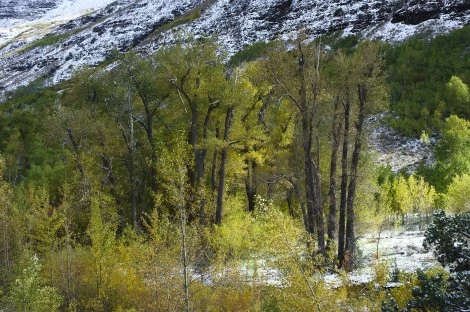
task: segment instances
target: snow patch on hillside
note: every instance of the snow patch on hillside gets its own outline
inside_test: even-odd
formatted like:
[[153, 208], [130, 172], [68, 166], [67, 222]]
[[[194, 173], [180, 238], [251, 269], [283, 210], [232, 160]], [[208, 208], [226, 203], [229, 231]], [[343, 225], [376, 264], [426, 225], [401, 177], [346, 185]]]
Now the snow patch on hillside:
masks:
[[39, 28], [43, 28], [47, 24], [49, 30], [58, 25], [71, 20], [100, 9], [115, 1], [116, 0], [59, 0], [56, 4], [55, 8], [50, 9], [45, 12], [32, 10], [28, 5], [18, 6], [16, 10], [16, 16], [24, 16], [24, 18], [6, 18], [0, 19], [0, 45], [1, 45], [9, 41], [22, 34], [33, 32]]
[[39, 22], [56, 21], [68, 21], [83, 15], [83, 14], [92, 12], [102, 8], [115, 1], [116, 0], [64, 0], [57, 8], [49, 11], [45, 14], [38, 20]]

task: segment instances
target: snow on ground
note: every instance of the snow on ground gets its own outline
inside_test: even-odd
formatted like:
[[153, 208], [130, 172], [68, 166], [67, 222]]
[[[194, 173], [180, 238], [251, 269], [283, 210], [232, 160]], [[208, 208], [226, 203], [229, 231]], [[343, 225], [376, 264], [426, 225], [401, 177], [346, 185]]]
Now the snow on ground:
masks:
[[[398, 230], [385, 231], [380, 234], [380, 240], [377, 233], [367, 235], [358, 239], [357, 243], [362, 255], [359, 268], [352, 271], [348, 276], [351, 283], [358, 284], [369, 283], [375, 279], [375, 267], [380, 264], [385, 264], [388, 269], [390, 274], [395, 270], [401, 272], [412, 273], [419, 269], [425, 270], [439, 265], [432, 252], [426, 252], [423, 247], [424, 235], [424, 231], [405, 231], [397, 229]], [[285, 279], [280, 271], [273, 266], [273, 261], [265, 259], [251, 259], [243, 262], [238, 269], [239, 273], [244, 278], [247, 283], [258, 285], [267, 285], [281, 287], [286, 283]], [[339, 274], [330, 272], [321, 277], [329, 287], [337, 287], [341, 285], [342, 279]], [[378, 240], [378, 257], [377, 256], [377, 244]]]
[[461, 21], [445, 19], [442, 15], [439, 19], [434, 19], [422, 22], [418, 25], [409, 25], [398, 23], [393, 23], [389, 21], [382, 23], [370, 28], [364, 32], [364, 36], [371, 39], [377, 39], [394, 42], [401, 42], [413, 36], [423, 33], [430, 32], [436, 34], [444, 34], [449, 32], [454, 29], [461, 27], [465, 24]]
[[[36, 16], [34, 20], [28, 19], [8, 18], [0, 19], [0, 45], [1, 45], [24, 33], [36, 33], [36, 30], [41, 30], [43, 33], [46, 24], [48, 31], [58, 25], [76, 18], [88, 13], [98, 10], [115, 1], [116, 0], [61, 0], [56, 7], [47, 11], [42, 15]], [[27, 12], [33, 14], [35, 12]]]
[[68, 21], [83, 15], [90, 12], [100, 9], [111, 3], [116, 0], [63, 0], [63, 2], [55, 9], [49, 11], [45, 14], [38, 20], [39, 22], [56, 21]]
[[[432, 252], [425, 251], [423, 247], [424, 235], [424, 231], [404, 231], [397, 230], [381, 233], [380, 237], [376, 234], [363, 237], [358, 240], [358, 245], [364, 256], [363, 265], [350, 276], [352, 281], [371, 281], [374, 275], [373, 269], [373, 265], [379, 263], [386, 263], [391, 270], [397, 269], [402, 272], [410, 273], [414, 272], [418, 269], [427, 269], [439, 265]], [[377, 256], [377, 241], [378, 243], [378, 259]]]

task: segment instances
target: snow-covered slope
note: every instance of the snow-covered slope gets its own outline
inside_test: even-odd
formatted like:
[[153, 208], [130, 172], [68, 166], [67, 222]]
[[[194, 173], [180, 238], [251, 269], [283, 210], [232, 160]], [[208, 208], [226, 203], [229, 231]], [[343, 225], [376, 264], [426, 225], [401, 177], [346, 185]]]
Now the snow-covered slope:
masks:
[[76, 18], [104, 7], [115, 0], [50, 0], [46, 1], [40, 0], [2, 0], [0, 3], [0, 45], [13, 39], [21, 34], [29, 33], [33, 33], [42, 28], [49, 30], [54, 26]]
[[[244, 44], [280, 38], [287, 39], [296, 35], [299, 29], [303, 28], [313, 36], [332, 31], [342, 30], [345, 35], [361, 33], [370, 38], [378, 38], [390, 41], [401, 41], [415, 34], [427, 31], [441, 33], [470, 24], [470, 0], [438, 0], [434, 1], [426, 0], [409, 1], [395, 0], [246, 0], [218, 0], [196, 21], [183, 27], [186, 32], [199, 36], [205, 36], [216, 33], [222, 43], [232, 52], [239, 50]], [[163, 34], [161, 40], [169, 39], [167, 34]]]
[[93, 13], [68, 22], [54, 29], [52, 33], [46, 36], [16, 40], [0, 49], [0, 91], [13, 89], [20, 85], [24, 85], [39, 77], [44, 76], [50, 77], [52, 84], [70, 78], [72, 72], [82, 66], [95, 66], [103, 62], [114, 50], [125, 51], [136, 45], [155, 29], [165, 24], [186, 12], [201, 2], [201, 0], [181, 0], [175, 1], [159, 0], [147, 1], [119, 0]]
[[[399, 41], [419, 32], [441, 33], [470, 24], [470, 0], [260, 0], [119, 0], [115, 1], [69, 0], [1, 0], [0, 12], [7, 12], [0, 23], [0, 38], [17, 35], [11, 30], [24, 27], [22, 34], [0, 46], [0, 100], [4, 92], [26, 84], [40, 77], [48, 77], [50, 84], [70, 78], [71, 74], [81, 66], [95, 66], [106, 60], [113, 50], [126, 51], [135, 47], [142, 53], [150, 53], [185, 36], [204, 37], [216, 35], [223, 48], [232, 54], [247, 44], [279, 38], [286, 39], [296, 34], [302, 27], [313, 37], [326, 32], [341, 30], [346, 34], [358, 33], [368, 37], [392, 41]], [[94, 6], [103, 8], [55, 27], [49, 36], [43, 37], [50, 29], [43, 25], [57, 22], [59, 16], [70, 16], [90, 11]]]

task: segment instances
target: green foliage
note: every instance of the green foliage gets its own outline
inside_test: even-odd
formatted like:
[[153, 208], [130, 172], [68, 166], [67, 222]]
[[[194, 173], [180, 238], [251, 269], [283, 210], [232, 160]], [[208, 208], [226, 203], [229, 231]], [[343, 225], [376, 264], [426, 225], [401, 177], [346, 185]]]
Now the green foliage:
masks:
[[338, 8], [334, 13], [333, 17], [334, 16], [336, 17], [344, 15], [344, 10], [343, 12], [342, 8]]
[[29, 232], [27, 236], [30, 244], [34, 251], [39, 254], [50, 254], [53, 249], [57, 246], [58, 234], [59, 230], [62, 228], [64, 220], [62, 213], [49, 204], [49, 194], [43, 189], [36, 189], [32, 188], [26, 190], [24, 196], [23, 194], [25, 200], [23, 210], [27, 215], [27, 220]]
[[443, 298], [445, 294], [445, 284], [446, 282], [444, 276], [440, 274], [432, 276], [428, 276], [422, 271], [418, 269], [417, 276], [419, 286], [414, 287], [412, 291], [413, 298], [408, 302], [407, 306], [408, 310], [415, 309], [422, 309], [438, 311], [443, 311], [447, 310], [443, 304]]
[[461, 272], [450, 275], [442, 269], [440, 270], [432, 270], [425, 272], [418, 270], [416, 274], [416, 281], [412, 284], [416, 283], [408, 293], [412, 296], [406, 302], [403, 307], [397, 302], [396, 293], [386, 301], [382, 302], [382, 312], [417, 311], [442, 311], [444, 312], [459, 311], [468, 307], [470, 303], [469, 297], [470, 289], [470, 276], [468, 271]]
[[222, 312], [223, 311], [260, 311], [259, 304], [260, 299], [257, 291], [254, 287], [244, 286], [239, 284], [230, 285], [230, 281], [227, 285], [217, 285], [220, 287], [211, 288], [205, 287], [201, 285], [197, 285], [196, 295], [194, 299], [194, 311]]
[[[426, 232], [423, 246], [428, 250], [433, 250], [436, 257], [441, 264], [450, 268], [451, 274], [442, 269], [436, 272], [430, 271], [425, 273], [419, 269], [417, 272], [417, 286], [413, 287], [411, 292], [412, 298], [407, 302], [406, 307], [403, 311], [460, 311], [466, 308], [470, 305], [470, 271], [469, 234], [467, 230], [470, 226], [470, 213], [457, 215], [453, 217], [446, 216], [443, 211], [438, 211], [434, 213], [433, 222]], [[382, 311], [400, 311], [394, 298], [390, 301], [382, 304]]]
[[436, 163], [432, 168], [422, 167], [419, 173], [425, 177], [439, 192], [445, 192], [448, 186], [456, 176], [462, 175], [470, 172], [470, 159], [468, 156], [470, 152], [470, 123], [469, 121], [454, 115], [446, 118], [442, 131], [442, 138], [435, 147]]
[[[357, 47], [360, 41], [360, 35], [351, 35], [343, 36], [342, 31], [337, 31], [332, 33], [322, 35], [321, 39], [321, 43], [325, 45], [330, 46], [333, 51], [340, 51], [349, 55], [353, 54]], [[343, 14], [342, 10], [338, 9], [334, 14]]]
[[458, 214], [468, 212], [470, 212], [470, 199], [468, 195], [470, 192], [470, 174], [466, 173], [464, 174], [455, 176], [452, 181], [449, 185], [446, 193], [444, 196], [444, 204], [447, 210], [453, 213]]
[[470, 252], [469, 233], [467, 233], [470, 226], [470, 213], [461, 214], [453, 217], [448, 216], [442, 211], [437, 211], [434, 215], [433, 223], [431, 224], [426, 233], [426, 237], [424, 243], [424, 247], [429, 250], [433, 250], [439, 262], [443, 265], [448, 265], [455, 271], [466, 271], [470, 270]]
[[452, 76], [449, 81], [446, 85], [445, 94], [445, 101], [449, 107], [450, 114], [459, 116], [460, 117], [468, 119], [470, 118], [470, 114], [468, 108], [470, 104], [470, 95], [469, 86], [464, 83], [460, 78], [456, 76]]
[[214, 234], [211, 238], [213, 247], [219, 256], [226, 260], [239, 259], [243, 257], [247, 257], [254, 249], [253, 241], [245, 238], [252, 236], [249, 234], [251, 234], [255, 225], [250, 214], [246, 213], [243, 208], [243, 204], [239, 202], [231, 201], [227, 203], [230, 208], [230, 210], [226, 212], [224, 224], [220, 227], [216, 227]]
[[403, 217], [408, 214], [412, 214], [429, 215], [435, 208], [438, 195], [433, 186], [428, 184], [423, 177], [412, 175], [408, 177], [400, 175], [393, 175], [390, 171], [385, 168], [379, 173], [378, 180], [380, 186], [378, 190], [374, 195], [377, 215], [382, 216], [382, 220], [394, 214]]
[[[0, 287], [3, 300], [15, 305], [14, 310], [43, 309], [70, 311], [179, 311], [184, 309], [184, 291], [182, 285], [182, 238], [184, 226], [188, 266], [191, 270], [189, 287], [191, 311], [304, 311], [377, 310], [386, 292], [371, 285], [354, 286], [344, 274], [343, 285], [333, 288], [324, 282], [326, 267], [335, 263], [334, 243], [326, 258], [313, 252], [317, 243], [302, 223], [306, 207], [303, 144], [310, 142], [311, 158], [320, 168], [314, 182], [320, 198], [327, 198], [332, 125], [343, 117], [342, 102], [350, 101], [354, 122], [358, 115], [357, 83], [367, 88], [368, 102], [364, 114], [380, 111], [388, 91], [381, 75], [380, 46], [370, 42], [359, 44], [357, 36], [340, 39], [334, 36], [321, 41], [341, 53], [320, 52], [320, 76], [316, 76], [318, 54], [315, 45], [303, 45], [307, 80], [301, 80], [297, 72], [301, 51], [288, 52], [278, 43], [255, 43], [236, 55], [225, 65], [214, 42], [197, 41], [165, 48], [147, 59], [131, 54], [115, 57], [117, 66], [108, 71], [82, 70], [57, 93], [57, 88], [40, 89], [41, 81], [10, 95], [0, 108], [0, 151], [5, 159], [0, 165], [4, 179], [0, 181], [0, 248], [1, 252]], [[388, 168], [376, 173], [370, 158], [362, 157], [359, 166], [355, 217], [357, 231], [380, 228], [389, 214], [428, 213], [434, 208], [435, 192], [422, 178], [395, 176]], [[466, 164], [466, 121], [449, 117], [437, 159], [449, 174], [449, 191], [444, 200], [453, 210], [466, 204], [459, 193], [467, 189], [466, 169], [447, 170], [456, 164]], [[449, 77], [444, 100], [455, 103], [455, 112], [466, 107], [467, 95], [465, 74]], [[223, 192], [223, 221], [220, 226], [214, 224], [222, 151], [226, 151], [226, 174]], [[298, 109], [302, 88], [307, 88], [305, 106], [310, 111], [303, 120], [313, 125], [312, 131], [301, 137], [303, 108]], [[197, 18], [200, 11], [196, 10], [158, 29], [164, 31]], [[388, 278], [386, 266], [375, 266], [376, 282], [384, 286]], [[22, 250], [37, 253], [37, 262], [21, 265]], [[265, 269], [274, 270], [281, 287], [270, 287], [271, 277], [264, 275]], [[231, 108], [234, 113], [231, 127], [224, 138], [226, 112]], [[396, 302], [400, 308], [412, 297], [403, 290]], [[403, 51], [418, 63], [425, 52]], [[419, 73], [407, 72], [403, 79], [418, 80], [426, 78]], [[434, 111], [427, 108], [418, 113], [432, 120]], [[260, 57], [270, 54], [272, 68]], [[252, 208], [247, 203], [248, 191], [252, 192]], [[400, 56], [400, 66], [407, 70], [404, 57]], [[338, 97], [341, 105], [336, 110], [332, 107]], [[319, 205], [326, 209], [328, 201], [324, 200]], [[271, 80], [273, 73], [283, 81]], [[351, 137], [358, 131], [351, 126]], [[66, 38], [47, 38], [52, 41]]]
[[273, 46], [272, 42], [259, 41], [251, 45], [246, 46], [241, 50], [234, 54], [230, 59], [228, 63], [229, 66], [234, 67], [241, 65], [244, 62], [249, 62], [261, 57], [267, 53], [269, 49]]
[[12, 270], [22, 251], [22, 236], [25, 235], [23, 227], [23, 222], [17, 217], [20, 215], [14, 201], [14, 195], [10, 185], [3, 180], [3, 175], [5, 171], [5, 163], [2, 157], [0, 159], [0, 233], [2, 233], [2, 238], [0, 241], [0, 251], [2, 256], [0, 259], [0, 299], [3, 287], [7, 287], [14, 275]]
[[62, 303], [62, 298], [54, 287], [47, 286], [43, 286], [39, 273], [41, 267], [38, 259], [36, 256], [32, 256], [16, 280], [10, 292], [9, 301], [14, 311], [29, 311], [33, 312], [58, 311]]
[[246, 259], [250, 259], [253, 254], [264, 257], [272, 257], [270, 256], [284, 257], [297, 248], [299, 244], [299, 239], [301, 231], [299, 225], [294, 222], [289, 216], [283, 213], [269, 201], [258, 196], [257, 201], [256, 213], [253, 215], [243, 210], [243, 202], [231, 200], [227, 203], [228, 209], [224, 224], [220, 227], [216, 227], [211, 238], [212, 249], [220, 256], [222, 261]]
[[401, 176], [393, 182], [393, 186], [394, 198], [392, 204], [394, 211], [401, 214], [414, 213], [418, 213], [429, 214], [433, 209], [435, 199], [437, 195], [433, 187], [427, 184], [422, 177], [415, 178], [413, 175], [407, 179]]
[[467, 27], [454, 31], [447, 35], [438, 36], [433, 39], [412, 39], [401, 45], [390, 48], [387, 52], [387, 65], [391, 87], [391, 110], [400, 118], [391, 120], [392, 125], [407, 135], [418, 136], [423, 130], [431, 134], [431, 129], [440, 129], [440, 119], [447, 117], [451, 114], [457, 114], [461, 117], [469, 117], [468, 107], [463, 106], [466, 97], [456, 96], [464, 91], [463, 84], [470, 84], [470, 76], [468, 51], [470, 39], [470, 27]]
[[349, 36], [341, 37], [332, 44], [332, 47], [334, 50], [343, 51], [348, 54], [352, 54], [355, 50], [359, 43], [359, 35], [347, 35]]
[[[43, 92], [41, 92], [44, 88], [45, 82], [46, 82], [44, 77], [41, 77], [34, 80], [25, 86], [20, 86], [14, 90], [9, 92], [7, 92], [6, 97], [11, 100], [12, 98], [13, 100], [29, 95], [35, 95], [37, 96]], [[39, 98], [41, 97], [36, 97]]]

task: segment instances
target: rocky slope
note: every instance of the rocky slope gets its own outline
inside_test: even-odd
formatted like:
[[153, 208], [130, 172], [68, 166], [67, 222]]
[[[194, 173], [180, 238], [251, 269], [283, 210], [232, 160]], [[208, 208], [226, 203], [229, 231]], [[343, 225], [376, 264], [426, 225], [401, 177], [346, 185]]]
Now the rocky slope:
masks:
[[38, 0], [27, 1], [21, 0], [3, 0], [0, 5], [0, 20], [2, 20], [4, 24], [12, 24], [19, 21], [23, 20], [27, 20], [32, 21], [37, 19], [48, 11], [57, 8], [59, 0], [49, 0], [44, 1]]
[[54, 27], [81, 16], [100, 9], [115, 0], [102, 0], [98, 1], [92, 0], [2, 0], [0, 3], [0, 46], [6, 42], [36, 36], [47, 33]]
[[369, 117], [366, 121], [368, 136], [368, 141], [372, 150], [376, 152], [375, 163], [379, 165], [390, 166], [392, 172], [404, 171], [410, 173], [414, 172], [420, 164], [433, 165], [435, 161], [433, 154], [433, 150], [437, 140], [434, 136], [430, 138], [425, 142], [416, 138], [405, 137], [387, 125], [386, 121], [391, 115], [382, 113]]
[[414, 34], [426, 31], [439, 33], [470, 24], [470, 1], [466, 0], [373, 0], [165, 0], [134, 0], [102, 1], [101, 5], [111, 3], [101, 9], [42, 32], [36, 31], [48, 21], [53, 20], [51, 12], [74, 6], [87, 7], [80, 4], [91, 0], [7, 0], [0, 3], [0, 10], [5, 18], [0, 26], [0, 38], [5, 37], [6, 29], [16, 29], [19, 20], [36, 20], [42, 24], [29, 24], [30, 31], [0, 45], [0, 98], [8, 91], [27, 84], [40, 77], [46, 77], [49, 83], [56, 83], [69, 78], [73, 72], [82, 66], [97, 66], [106, 60], [113, 50], [126, 51], [136, 47], [143, 53], [148, 53], [183, 37], [192, 36], [196, 38], [216, 35], [224, 50], [234, 53], [247, 44], [279, 38], [288, 39], [303, 27], [313, 37], [323, 33], [340, 30], [345, 34], [358, 33], [364, 36], [392, 41], [400, 41]]

